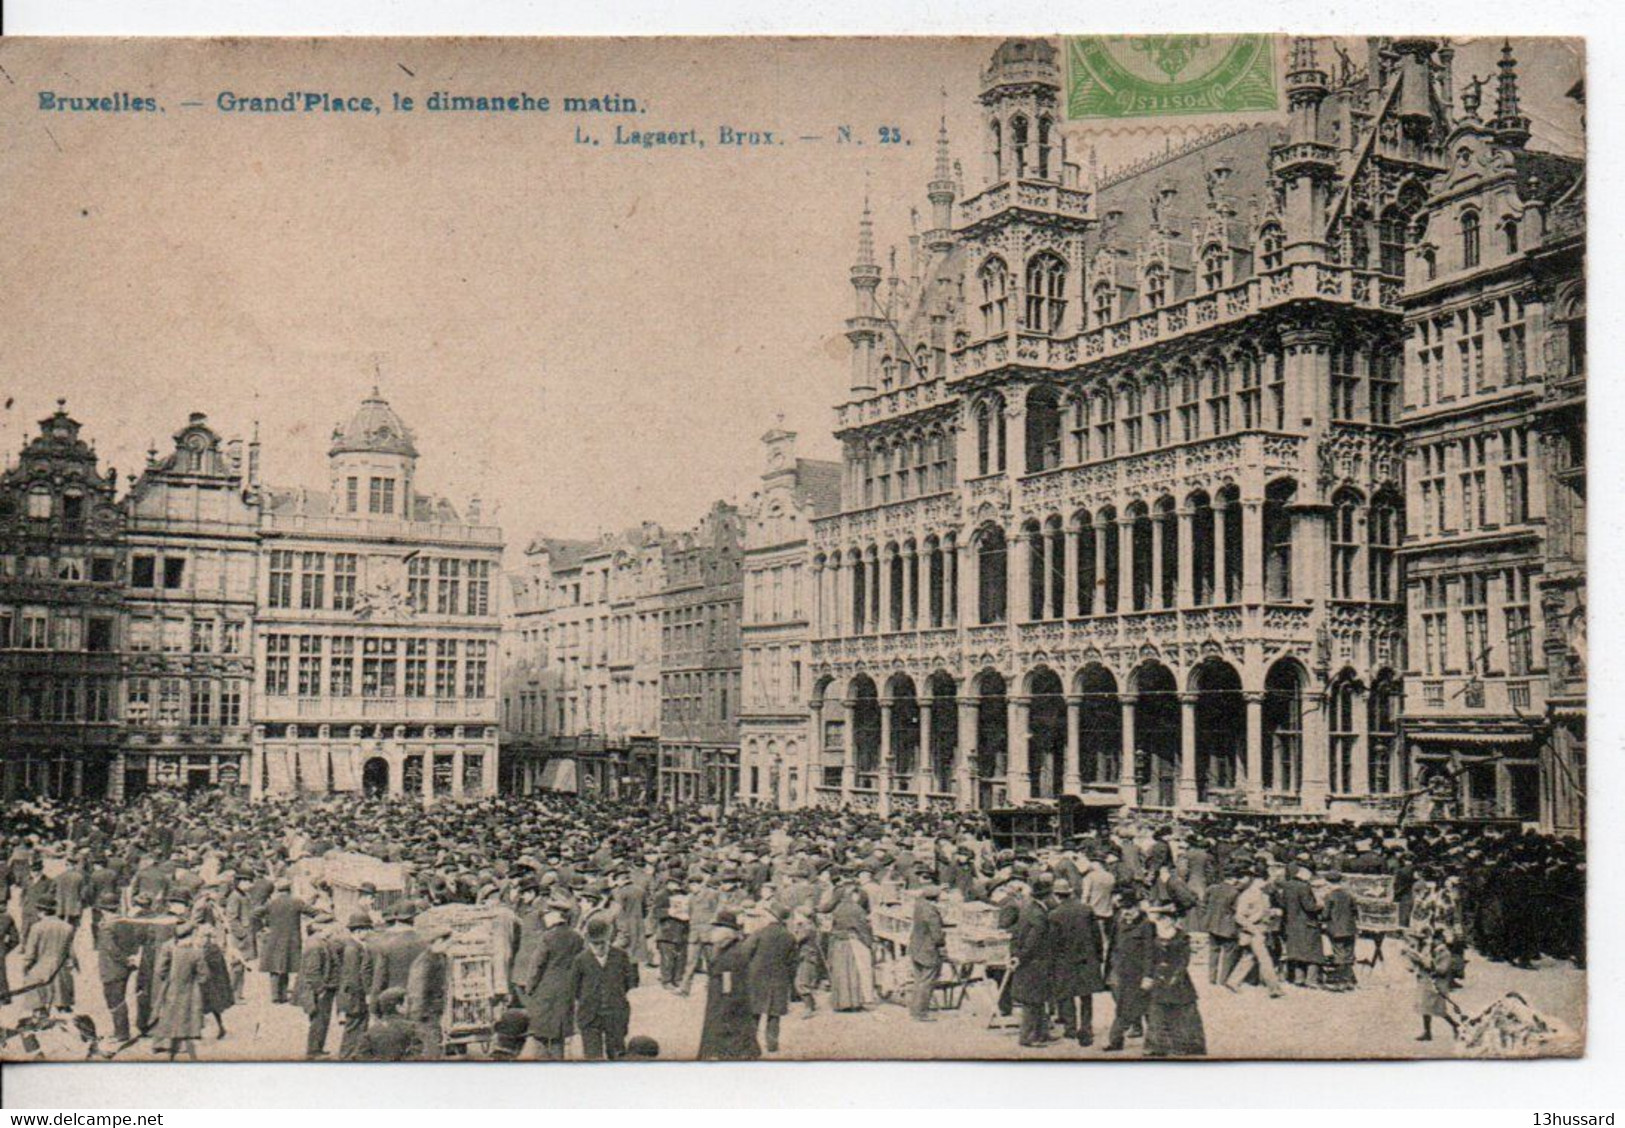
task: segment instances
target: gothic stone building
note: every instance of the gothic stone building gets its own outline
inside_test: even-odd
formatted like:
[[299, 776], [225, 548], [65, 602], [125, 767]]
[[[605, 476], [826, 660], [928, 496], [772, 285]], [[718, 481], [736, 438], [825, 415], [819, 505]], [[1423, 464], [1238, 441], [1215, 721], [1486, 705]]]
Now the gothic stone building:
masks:
[[330, 484], [326, 494], [299, 488], [265, 490], [260, 549], [258, 617], [254, 644], [261, 691], [254, 703], [252, 794], [363, 792], [432, 800], [494, 793], [497, 785], [501, 529], [480, 523], [473, 505], [466, 521], [446, 499], [418, 492], [416, 447], [412, 433], [375, 390], [333, 435], [329, 453]]
[[1581, 160], [1529, 148], [1530, 124], [1520, 107], [1516, 59], [1509, 43], [1500, 59], [1493, 114], [1482, 114], [1479, 83], [1470, 88], [1446, 144], [1448, 163], [1418, 215], [1404, 307], [1408, 341], [1403, 419], [1410, 497], [1404, 553], [1411, 639], [1403, 729], [1418, 782], [1441, 817], [1538, 822], [1544, 829], [1576, 834], [1583, 828], [1584, 668], [1584, 198]]
[[101, 472], [97, 454], [59, 400], [57, 412], [39, 423], [40, 433], [24, 446], [18, 463], [0, 475], [0, 798], [104, 796], [119, 737], [117, 707], [119, 652], [123, 636], [124, 518], [115, 500], [116, 472]]
[[173, 437], [174, 449], [160, 460], [155, 450], [125, 501], [129, 569], [125, 583], [128, 624], [123, 669], [125, 692], [125, 737], [108, 794], [132, 799], [154, 788], [246, 787], [248, 783], [253, 685], [252, 634], [257, 586], [259, 502], [254, 470], [258, 443], [251, 445], [247, 467], [241, 442], [223, 444], [202, 413], [194, 413]]
[[1059, 130], [1061, 84], [1053, 47], [1042, 39], [1003, 43], [981, 76], [983, 174], [968, 198], [952, 167], [944, 128], [928, 193], [932, 218], [905, 277], [882, 283], [866, 207], [854, 266], [850, 393], [837, 410], [845, 465], [841, 512], [814, 522], [813, 715], [819, 738], [818, 802], [871, 809], [989, 807], [1074, 795], [1091, 804], [1369, 818], [1391, 813], [1406, 782], [1396, 727], [1405, 633], [1396, 565], [1403, 513], [1399, 424], [1404, 230], [1444, 168], [1452, 85], [1450, 52], [1431, 39], [1371, 40], [1360, 66], [1344, 55], [1335, 79], [1320, 62], [1327, 45], [1295, 40], [1286, 77], [1287, 125], [1224, 129], [1111, 176], [1074, 161]]

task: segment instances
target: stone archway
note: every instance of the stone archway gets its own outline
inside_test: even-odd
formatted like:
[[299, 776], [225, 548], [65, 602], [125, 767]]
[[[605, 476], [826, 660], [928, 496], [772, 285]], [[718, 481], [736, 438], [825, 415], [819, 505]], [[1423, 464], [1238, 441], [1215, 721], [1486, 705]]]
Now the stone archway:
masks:
[[362, 792], [368, 798], [377, 798], [387, 796], [389, 791], [389, 766], [387, 760], [379, 755], [367, 759], [363, 765], [362, 780]]

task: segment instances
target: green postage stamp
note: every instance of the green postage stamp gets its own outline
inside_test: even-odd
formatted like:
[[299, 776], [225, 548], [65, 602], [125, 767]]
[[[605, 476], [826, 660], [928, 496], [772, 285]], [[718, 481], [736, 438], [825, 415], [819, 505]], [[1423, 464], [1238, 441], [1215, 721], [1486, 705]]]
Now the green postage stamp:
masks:
[[1146, 35], [1076, 36], [1067, 39], [1066, 59], [1068, 116], [1073, 120], [1277, 110], [1279, 106], [1272, 37], [1260, 34], [1242, 35], [1166, 34]]

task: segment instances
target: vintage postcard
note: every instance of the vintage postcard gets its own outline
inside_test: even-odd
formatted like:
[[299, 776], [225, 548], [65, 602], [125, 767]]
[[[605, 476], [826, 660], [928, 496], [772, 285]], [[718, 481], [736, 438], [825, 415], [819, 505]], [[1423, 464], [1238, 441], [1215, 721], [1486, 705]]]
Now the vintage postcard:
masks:
[[1023, 38], [0, 40], [0, 406], [0, 1057], [3, 1061], [1481, 1058], [1579, 1056], [1586, 1034], [1586, 165], [1583, 42], [1531, 38], [1133, 34]]

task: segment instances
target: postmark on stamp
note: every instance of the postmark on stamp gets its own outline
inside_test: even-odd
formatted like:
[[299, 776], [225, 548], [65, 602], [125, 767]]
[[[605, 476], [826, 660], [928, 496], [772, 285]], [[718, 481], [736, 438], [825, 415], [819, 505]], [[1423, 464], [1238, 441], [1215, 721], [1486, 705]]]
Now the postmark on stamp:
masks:
[[1239, 112], [1272, 111], [1279, 108], [1272, 39], [1265, 35], [1160, 34], [1068, 37], [1066, 55], [1068, 117], [1074, 120]]

